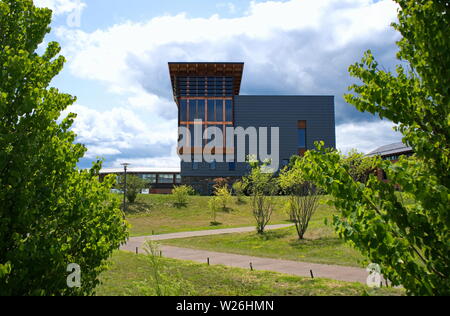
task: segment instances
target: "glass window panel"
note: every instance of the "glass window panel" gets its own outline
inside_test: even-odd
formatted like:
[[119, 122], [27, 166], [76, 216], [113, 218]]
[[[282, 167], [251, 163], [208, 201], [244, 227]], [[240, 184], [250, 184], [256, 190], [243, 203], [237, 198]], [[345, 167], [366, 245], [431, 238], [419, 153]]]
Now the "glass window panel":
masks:
[[156, 174], [144, 174], [141, 176], [144, 181], [145, 179], [147, 183], [151, 183], [152, 184], [156, 183], [156, 176], [157, 178]]
[[175, 182], [178, 184], [182, 183], [181, 182], [181, 176], [182, 175], [178, 174], [176, 176]]
[[197, 103], [197, 119], [202, 119], [200, 120], [205, 121], [205, 100], [198, 100]]
[[306, 129], [298, 129], [298, 147], [301, 148], [306, 148]]
[[215, 104], [214, 100], [208, 100], [208, 121], [215, 121]]
[[189, 100], [189, 121], [193, 121], [195, 119], [196, 115], [196, 110], [197, 112], [196, 105], [196, 100]]
[[232, 108], [232, 101], [230, 100], [226, 100], [226, 116], [225, 121], [231, 122], [233, 117]]
[[158, 183], [164, 183], [169, 184], [173, 183], [173, 174], [159, 174]]
[[194, 125], [189, 125], [190, 137], [191, 137], [191, 141], [190, 143], [192, 148], [194, 145], [195, 136], [194, 133]]
[[180, 120], [183, 121], [187, 121], [187, 100], [181, 100], [180, 103]]
[[216, 121], [223, 121], [223, 100], [216, 100]]

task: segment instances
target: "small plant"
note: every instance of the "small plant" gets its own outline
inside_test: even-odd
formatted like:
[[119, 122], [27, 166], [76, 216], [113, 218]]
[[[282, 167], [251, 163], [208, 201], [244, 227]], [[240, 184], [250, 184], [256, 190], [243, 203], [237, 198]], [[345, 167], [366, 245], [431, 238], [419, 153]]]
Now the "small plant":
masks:
[[219, 208], [219, 204], [218, 200], [216, 196], [212, 197], [211, 197], [208, 202], [208, 205], [212, 213], [212, 221], [210, 222], [211, 226], [217, 226], [222, 224], [216, 220], [217, 214], [217, 212]]
[[244, 201], [243, 197], [245, 194], [244, 195], [245, 189], [245, 184], [241, 181], [237, 181], [233, 183], [232, 188], [237, 199], [236, 198], [237, 203], [243, 203]]
[[192, 285], [186, 281], [182, 281], [181, 275], [178, 280], [173, 278], [173, 276], [164, 273], [165, 266], [164, 265], [164, 260], [161, 256], [160, 248], [158, 244], [152, 240], [148, 240], [144, 245], [144, 249], [147, 254], [151, 268], [152, 278], [152, 283], [150, 288], [146, 280], [137, 282], [135, 282], [135, 286], [148, 295], [167, 296], [194, 295]]
[[231, 193], [227, 186], [222, 186], [224, 187], [217, 188], [215, 194], [215, 199], [216, 199], [220, 209], [225, 212], [231, 211], [229, 210], [231, 209], [227, 206], [230, 204], [232, 197]]
[[257, 234], [263, 234], [266, 226], [269, 222], [273, 213], [274, 201], [273, 195], [277, 193], [278, 188], [276, 182], [273, 178], [273, 174], [270, 169], [267, 168], [268, 163], [261, 164], [255, 160], [248, 160], [252, 169], [251, 173], [246, 177], [244, 179], [244, 183], [249, 189], [251, 197], [252, 209], [253, 215], [256, 221]]
[[194, 192], [193, 188], [187, 185], [176, 186], [172, 191], [172, 194], [174, 202], [173, 203], [176, 208], [186, 207], [188, 203], [188, 198], [189, 196], [194, 194]]

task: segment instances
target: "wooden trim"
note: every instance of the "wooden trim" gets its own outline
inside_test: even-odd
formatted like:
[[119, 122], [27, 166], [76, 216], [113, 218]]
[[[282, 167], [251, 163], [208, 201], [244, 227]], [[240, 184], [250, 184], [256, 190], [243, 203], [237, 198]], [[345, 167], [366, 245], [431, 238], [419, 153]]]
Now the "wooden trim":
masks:
[[305, 120], [299, 120], [297, 124], [297, 128], [302, 129], [306, 129], [307, 127], [307, 121]]

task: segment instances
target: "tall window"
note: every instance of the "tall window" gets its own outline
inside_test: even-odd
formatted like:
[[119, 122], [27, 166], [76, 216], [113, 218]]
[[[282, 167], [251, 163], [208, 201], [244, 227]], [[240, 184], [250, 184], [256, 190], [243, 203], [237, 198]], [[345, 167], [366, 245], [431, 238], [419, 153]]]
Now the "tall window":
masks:
[[305, 120], [300, 120], [302, 121], [298, 121], [298, 127], [297, 125], [298, 131], [298, 143], [299, 155], [303, 155], [306, 149], [307, 145], [306, 137], [307, 137], [306, 133], [306, 129], [307, 125]]
[[181, 100], [180, 103], [180, 121], [187, 121], [187, 100]]
[[195, 120], [197, 113], [197, 108], [196, 106], [197, 100], [191, 100], [193, 99], [189, 100], [189, 121], [191, 121]]
[[226, 106], [225, 111], [226, 114], [225, 121], [230, 122], [231, 122], [233, 117], [232, 108], [232, 101], [230, 100], [226, 100], [225, 103]]
[[215, 121], [215, 100], [208, 100], [208, 121], [212, 122]]
[[197, 119], [202, 119], [200, 120], [205, 121], [205, 100], [198, 100], [197, 103]]
[[223, 121], [223, 100], [216, 100], [216, 112], [215, 110], [216, 116], [216, 121]]

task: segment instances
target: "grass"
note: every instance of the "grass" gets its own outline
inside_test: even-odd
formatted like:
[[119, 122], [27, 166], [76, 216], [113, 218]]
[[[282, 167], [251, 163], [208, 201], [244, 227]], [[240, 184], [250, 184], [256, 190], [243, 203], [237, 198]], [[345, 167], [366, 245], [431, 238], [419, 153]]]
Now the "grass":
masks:
[[[249, 198], [244, 198], [244, 203], [236, 203], [234, 198], [227, 212], [217, 212], [217, 221], [222, 225], [210, 225], [213, 220], [211, 211], [208, 207], [208, 201], [210, 197], [202, 196], [191, 196], [187, 206], [178, 208], [173, 205], [173, 198], [169, 195], [139, 195], [135, 203], [128, 206], [127, 219], [131, 225], [130, 236], [141, 236], [186, 231], [241, 227], [254, 225], [255, 221], [251, 212]], [[288, 223], [287, 216], [282, 209], [285, 201], [285, 197], [276, 197], [276, 210], [273, 215], [272, 220], [270, 224], [275, 224]]]
[[324, 220], [337, 212], [329, 206], [321, 204], [312, 218], [304, 240], [299, 240], [296, 232], [295, 227], [273, 230], [260, 235], [255, 232], [249, 233], [244, 233], [228, 234], [180, 239], [166, 240], [160, 242], [169, 245], [190, 248], [255, 256], [327, 264], [333, 264], [346, 266], [363, 267], [367, 265], [364, 262], [364, 257], [356, 250], [350, 247], [337, 237], [332, 228], [324, 224]]
[[[220, 266], [209, 266], [192, 262], [161, 258], [161, 262], [163, 266], [164, 280], [162, 287], [165, 295], [175, 295], [188, 296], [192, 295], [205, 296], [275, 296], [348, 295], [354, 296], [363, 295], [403, 295], [403, 291], [398, 289], [390, 288], [371, 289], [361, 284], [337, 281], [317, 278], [313, 279], [287, 275], [278, 273], [261, 271], [251, 271], [243, 269]], [[111, 296], [134, 295], [139, 296], [152, 295], [156, 293], [152, 277], [152, 269], [147, 256], [118, 251], [110, 259], [110, 268], [101, 275], [102, 284], [97, 287], [97, 296]]]

